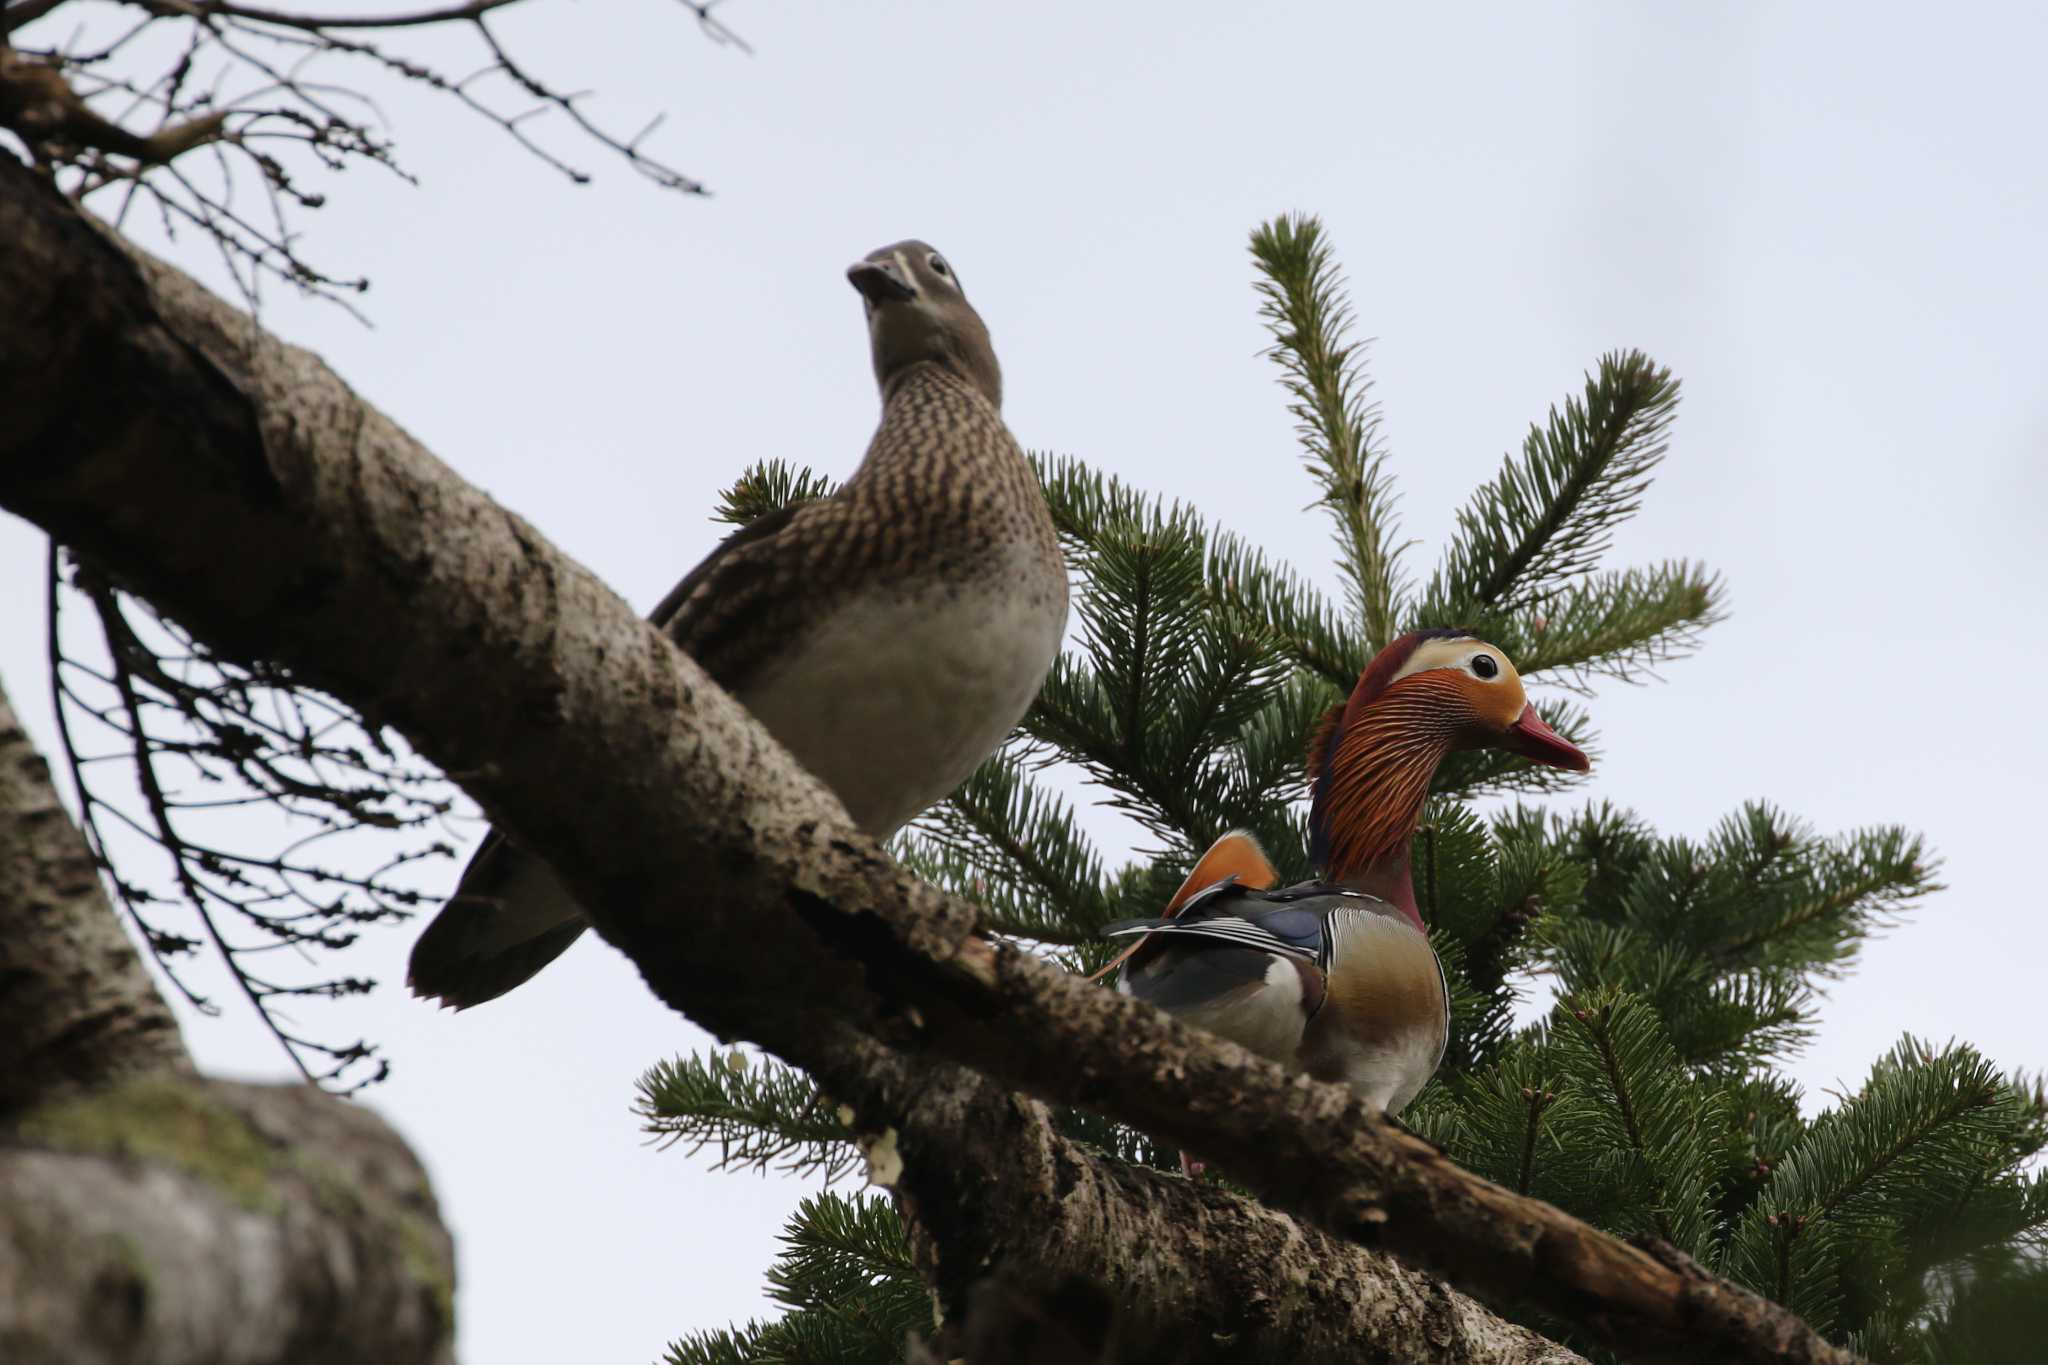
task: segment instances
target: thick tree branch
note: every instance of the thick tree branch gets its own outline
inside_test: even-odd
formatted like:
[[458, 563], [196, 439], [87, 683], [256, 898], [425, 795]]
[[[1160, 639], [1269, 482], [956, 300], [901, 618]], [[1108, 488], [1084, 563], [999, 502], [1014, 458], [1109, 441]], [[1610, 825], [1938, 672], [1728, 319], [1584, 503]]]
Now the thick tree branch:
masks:
[[0, 693], [0, 1361], [97, 1365], [146, 1359], [161, 1365], [441, 1365], [451, 1358], [453, 1253], [420, 1165], [381, 1118], [308, 1087], [260, 1087], [196, 1079], [174, 1023], [104, 896], [93, 861], [4, 695]]
[[1273, 1360], [1340, 1365], [1367, 1359], [1434, 1365], [1584, 1365], [1581, 1357], [1525, 1328], [1508, 1323], [1437, 1281], [1379, 1253], [1342, 1243], [1281, 1213], [1227, 1191], [1109, 1159], [1059, 1135], [1042, 1103], [1008, 1092], [974, 1072], [942, 1063], [919, 1064], [850, 1032], [833, 1045], [818, 1039], [819, 1077], [851, 1112], [874, 1178], [889, 1180], [923, 1271], [944, 1312], [940, 1356], [980, 1361], [970, 1339], [991, 1295], [1021, 1291], [1057, 1304], [1068, 1281], [1085, 1282], [1114, 1306], [1100, 1360]]
[[140, 135], [103, 117], [74, 92], [58, 68], [38, 58], [23, 56], [0, 40], [0, 124], [36, 147], [52, 144], [91, 148], [127, 157], [147, 165], [160, 165], [221, 136], [227, 114], [218, 111], [169, 125], [150, 135]]
[[419, 1164], [377, 1115], [306, 1086], [274, 1087], [160, 1076], [127, 1081], [106, 1090], [41, 1106], [0, 1137], [0, 1358], [13, 1364], [122, 1365], [139, 1360], [169, 1365], [441, 1365], [451, 1360], [453, 1251]]
[[191, 1065], [172, 1016], [150, 980], [106, 898], [93, 857], [59, 801], [47, 765], [25, 734], [4, 692], [0, 692], [0, 1117], [65, 1090], [97, 1086], [121, 1077], [156, 1072], [190, 1072]]
[[1341, 1090], [1296, 1076], [976, 933], [975, 908], [916, 881], [852, 828], [841, 808], [692, 664], [579, 565], [453, 474], [307, 354], [276, 342], [169, 267], [134, 261], [17, 168], [0, 166], [0, 295], [15, 303], [0, 324], [0, 501], [124, 576], [225, 652], [273, 658], [404, 732], [523, 840], [544, 852], [663, 999], [721, 1034], [753, 1037], [801, 1066], [815, 1061], [815, 1041], [843, 1024], [1050, 1099], [1089, 1107], [1200, 1151], [1272, 1202], [1349, 1241], [1389, 1250], [1486, 1297], [1533, 1302], [1634, 1359], [1814, 1362], [1850, 1360], [1779, 1307], [1682, 1263], [1616, 1241], [1550, 1207], [1477, 1179]]

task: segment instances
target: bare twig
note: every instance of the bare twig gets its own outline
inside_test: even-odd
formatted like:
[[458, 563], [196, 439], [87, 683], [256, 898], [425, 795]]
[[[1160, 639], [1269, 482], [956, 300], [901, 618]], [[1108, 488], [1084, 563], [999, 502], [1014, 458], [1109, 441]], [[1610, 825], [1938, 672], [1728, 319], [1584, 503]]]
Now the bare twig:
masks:
[[[447, 811], [450, 800], [428, 774], [417, 772], [345, 709], [280, 677], [225, 665], [101, 577], [80, 569], [69, 588], [53, 549], [50, 584], [51, 655], [61, 737], [80, 793], [82, 822], [97, 857], [106, 862], [105, 821], [157, 846], [169, 870], [171, 891], [162, 894], [117, 876], [113, 890], [174, 986], [202, 1013], [218, 1007], [188, 985], [185, 960], [202, 942], [211, 946], [265, 1026], [310, 1080], [351, 1088], [382, 1078], [384, 1063], [369, 1043], [327, 1043], [290, 1024], [281, 1010], [291, 1000], [359, 995], [373, 984], [354, 975], [292, 981], [256, 964], [280, 950], [314, 960], [350, 947], [362, 926], [404, 918], [420, 897], [403, 879], [420, 860], [449, 854], [445, 840], [402, 848], [367, 873], [344, 872], [314, 860], [327, 843], [361, 829], [403, 833], [421, 829]], [[259, 803], [310, 829], [286, 837], [274, 853], [239, 852], [191, 831], [212, 812], [239, 810]], [[107, 661], [103, 670], [70, 657], [60, 623], [65, 598], [80, 596], [96, 615]], [[121, 762], [136, 778], [141, 804], [135, 812], [88, 773], [98, 762]], [[87, 755], [73, 722], [86, 719], [122, 743], [114, 754]], [[167, 930], [166, 919], [181, 914], [197, 921], [198, 937]], [[175, 784], [197, 778], [209, 795], [192, 798]], [[132, 612], [147, 619], [147, 639], [130, 618]], [[249, 826], [237, 825], [234, 836], [246, 841]]]
[[330, 29], [369, 29], [386, 30], [439, 25], [457, 21], [476, 20], [488, 12], [518, 4], [522, 0], [472, 0], [468, 3], [413, 11], [367, 16], [298, 14], [287, 11], [206, 0], [128, 0], [158, 15], [200, 18], [226, 17], [314, 32]]
[[[664, 120], [655, 114], [628, 132], [590, 114], [587, 93], [556, 85], [517, 56], [487, 22], [521, 0], [479, 0], [367, 15], [308, 12], [219, 0], [125, 0], [124, 12], [141, 20], [111, 24], [97, 13], [59, 46], [8, 46], [7, 35], [51, 14], [59, 0], [18, 0], [0, 12], [0, 131], [13, 135], [75, 201], [113, 188], [123, 216], [139, 196], [149, 196], [166, 223], [195, 226], [212, 238], [252, 310], [266, 276], [347, 306], [368, 282], [316, 267], [302, 251], [296, 217], [325, 203], [325, 194], [299, 184], [309, 170], [338, 172], [357, 162], [378, 165], [408, 179], [369, 93], [352, 83], [363, 71], [449, 96], [576, 185], [592, 179], [548, 131], [566, 128], [667, 191], [702, 196], [704, 184], [654, 156], [648, 146]], [[407, 50], [402, 39], [429, 30], [468, 32], [482, 49], [480, 67], [463, 76]], [[713, 12], [717, 1], [681, 0], [708, 40], [751, 51]], [[175, 36], [161, 68], [131, 56], [144, 33]], [[259, 229], [237, 202], [253, 185], [262, 195], [269, 224]], [[188, 154], [203, 147], [214, 152], [204, 163]]]

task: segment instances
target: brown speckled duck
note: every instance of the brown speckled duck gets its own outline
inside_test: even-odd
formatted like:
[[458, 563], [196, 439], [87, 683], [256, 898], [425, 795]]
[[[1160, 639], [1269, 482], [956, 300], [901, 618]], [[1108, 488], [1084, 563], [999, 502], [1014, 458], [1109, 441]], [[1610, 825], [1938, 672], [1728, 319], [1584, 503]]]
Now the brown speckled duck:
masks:
[[[872, 252], [846, 272], [864, 300], [883, 417], [861, 464], [836, 494], [770, 514], [726, 539], [667, 595], [650, 618], [838, 795], [859, 828], [882, 840], [962, 782], [1020, 721], [1057, 652], [1069, 604], [1066, 569], [1040, 485], [1000, 414], [1003, 381], [988, 333], [947, 258], [920, 241], [904, 241]], [[460, 1009], [493, 999], [527, 980], [567, 948], [588, 925], [574, 900], [542, 860], [493, 830], [413, 950], [408, 981], [415, 993]]]

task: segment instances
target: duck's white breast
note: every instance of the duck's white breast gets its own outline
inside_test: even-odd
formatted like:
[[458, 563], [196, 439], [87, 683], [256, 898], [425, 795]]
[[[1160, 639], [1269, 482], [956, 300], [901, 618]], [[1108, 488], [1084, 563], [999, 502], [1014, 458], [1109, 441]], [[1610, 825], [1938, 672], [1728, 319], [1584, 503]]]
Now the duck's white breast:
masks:
[[796, 638], [784, 659], [738, 697], [801, 762], [836, 792], [859, 827], [882, 839], [958, 786], [1009, 734], [1034, 699], [1059, 646], [1066, 610], [1065, 582], [1020, 568], [1019, 575], [955, 583], [914, 582], [856, 596]]

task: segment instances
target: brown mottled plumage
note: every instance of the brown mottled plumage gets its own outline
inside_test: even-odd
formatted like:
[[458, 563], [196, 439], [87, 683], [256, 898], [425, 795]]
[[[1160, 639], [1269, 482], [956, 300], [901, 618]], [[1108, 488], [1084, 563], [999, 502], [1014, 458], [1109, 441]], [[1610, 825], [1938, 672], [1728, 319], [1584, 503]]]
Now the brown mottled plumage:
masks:
[[[1057, 650], [1068, 604], [1065, 565], [1037, 478], [1000, 416], [1001, 375], [987, 332], [945, 259], [922, 242], [906, 241], [875, 251], [847, 271], [865, 302], [884, 417], [859, 468], [836, 494], [770, 515], [727, 538], [664, 599], [650, 617], [838, 795], [857, 824], [880, 840], [959, 784], [1022, 718]], [[409, 980], [415, 992], [461, 1008], [493, 998], [527, 980], [586, 928], [581, 912], [544, 863], [493, 831], [414, 950]]]

